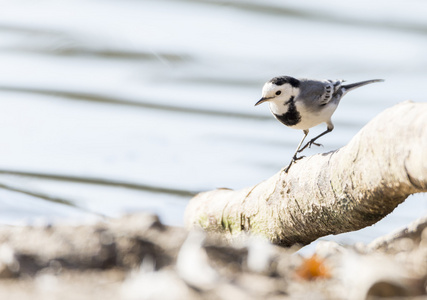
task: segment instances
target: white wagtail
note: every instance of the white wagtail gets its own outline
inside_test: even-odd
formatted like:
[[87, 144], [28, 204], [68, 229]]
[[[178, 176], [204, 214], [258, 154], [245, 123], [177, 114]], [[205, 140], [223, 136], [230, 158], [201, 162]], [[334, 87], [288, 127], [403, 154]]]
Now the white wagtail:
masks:
[[[262, 91], [262, 98], [254, 105], [256, 106], [264, 102], [269, 102], [270, 109], [275, 118], [285, 125], [291, 128], [303, 130], [304, 135], [297, 148], [288, 167], [285, 170], [286, 173], [294, 162], [305, 156], [297, 157], [297, 153], [301, 152], [312, 145], [321, 146], [321, 144], [315, 143], [317, 139], [333, 130], [334, 126], [331, 120], [332, 115], [336, 109], [341, 99], [347, 92], [370, 83], [379, 82], [384, 81], [381, 79], [369, 80], [345, 85], [341, 85], [345, 80], [322, 80], [298, 79], [288, 76], [280, 76], [272, 79], [265, 84]], [[323, 132], [309, 141], [306, 145], [301, 148], [301, 146], [309, 132], [309, 129], [324, 122], [327, 124], [327, 129]]]

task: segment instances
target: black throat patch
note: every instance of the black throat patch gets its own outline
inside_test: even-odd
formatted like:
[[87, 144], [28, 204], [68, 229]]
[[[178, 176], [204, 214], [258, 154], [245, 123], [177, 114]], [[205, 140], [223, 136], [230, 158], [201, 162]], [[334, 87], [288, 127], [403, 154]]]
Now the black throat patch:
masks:
[[284, 104], [289, 104], [288, 109], [288, 111], [284, 114], [280, 115], [274, 114], [277, 119], [282, 123], [287, 126], [292, 126], [298, 124], [301, 120], [301, 116], [299, 112], [297, 111], [296, 106], [294, 102], [294, 96], [293, 96]]

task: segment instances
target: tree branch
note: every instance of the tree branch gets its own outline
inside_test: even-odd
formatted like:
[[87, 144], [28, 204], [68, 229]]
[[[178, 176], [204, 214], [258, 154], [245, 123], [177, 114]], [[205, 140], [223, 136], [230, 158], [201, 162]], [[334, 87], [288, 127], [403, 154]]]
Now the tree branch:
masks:
[[375, 223], [391, 212], [412, 193], [427, 192], [427, 103], [414, 103], [407, 101], [384, 111], [370, 122], [345, 146], [335, 151], [315, 155], [297, 161], [287, 173], [282, 170], [269, 179], [254, 186], [235, 191], [226, 189], [219, 189], [198, 194], [190, 202], [186, 210], [185, 220], [188, 228], [201, 227], [205, 230], [223, 234], [227, 239], [248, 232], [265, 236], [274, 243], [285, 246], [296, 244], [307, 244], [322, 236], [341, 233], [360, 229]]

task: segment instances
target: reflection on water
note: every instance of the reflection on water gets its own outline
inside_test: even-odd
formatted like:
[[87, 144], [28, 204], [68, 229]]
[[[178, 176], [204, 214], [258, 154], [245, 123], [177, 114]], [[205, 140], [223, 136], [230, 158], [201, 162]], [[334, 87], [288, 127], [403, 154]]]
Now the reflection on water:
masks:
[[[166, 223], [181, 225], [186, 202], [197, 192], [218, 187], [240, 188], [254, 184], [271, 176], [287, 163], [300, 137], [300, 132], [286, 128], [273, 119], [266, 108], [254, 108], [264, 82], [276, 75], [323, 78], [344, 78], [350, 82], [385, 77], [385, 84], [366, 87], [346, 96], [334, 116], [335, 132], [321, 139], [326, 148], [308, 150], [308, 154], [336, 149], [346, 144], [363, 125], [384, 109], [404, 100], [425, 101], [424, 83], [427, 78], [427, 20], [423, 15], [427, 4], [421, 1], [397, 1], [394, 6], [385, 1], [330, 2], [326, 7], [314, 1], [290, 3], [278, 1], [108, 1], [82, 1], [40, 2], [16, 1], [3, 5], [0, 15], [0, 94], [1, 100], [0, 121], [0, 222], [18, 224], [43, 218], [48, 221], [94, 219], [140, 210], [157, 212]], [[342, 237], [347, 242], [368, 241], [427, 212], [426, 195], [416, 195], [379, 225]], [[310, 131], [313, 136], [324, 130], [322, 125]], [[375, 13], [366, 12], [367, 4]]]

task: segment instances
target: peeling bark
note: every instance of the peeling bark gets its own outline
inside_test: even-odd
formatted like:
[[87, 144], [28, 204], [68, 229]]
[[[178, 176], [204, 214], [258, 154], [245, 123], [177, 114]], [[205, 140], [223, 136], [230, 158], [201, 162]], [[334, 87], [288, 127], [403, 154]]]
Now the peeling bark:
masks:
[[384, 111], [370, 122], [345, 146], [335, 151], [319, 154], [299, 160], [285, 173], [283, 169], [269, 179], [254, 186], [235, 191], [226, 189], [219, 189], [198, 194], [190, 202], [186, 210], [185, 222], [188, 228], [200, 227], [207, 231], [223, 234], [227, 239], [248, 232], [265, 236], [273, 243], [285, 246], [296, 244], [307, 244], [322, 236], [357, 230], [375, 223], [391, 212], [412, 193], [427, 192], [427, 103], [414, 103], [407, 101]]

